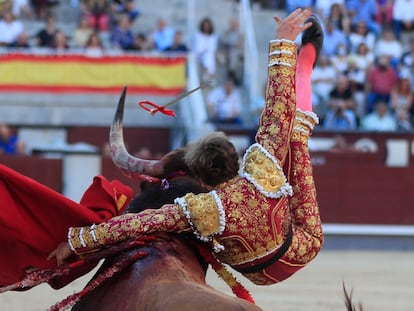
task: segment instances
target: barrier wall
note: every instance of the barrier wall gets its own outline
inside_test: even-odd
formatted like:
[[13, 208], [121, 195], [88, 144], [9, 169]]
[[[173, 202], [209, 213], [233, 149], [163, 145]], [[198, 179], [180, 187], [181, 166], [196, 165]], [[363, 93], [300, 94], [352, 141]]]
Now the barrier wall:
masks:
[[[413, 149], [414, 134], [349, 133], [344, 134], [348, 141], [355, 142], [363, 138], [372, 140], [377, 146], [377, 152], [345, 152], [315, 151], [311, 153], [315, 179], [322, 219], [324, 223], [355, 224], [414, 225], [414, 193], [412, 189], [414, 185], [414, 174]], [[58, 159], [46, 159], [34, 156], [20, 157], [0, 156], [0, 162], [13, 168], [57, 190], [62, 190], [62, 161]], [[139, 185], [136, 181], [126, 178], [113, 164], [110, 158], [103, 158], [102, 163], [102, 174], [110, 179], [116, 178], [133, 187], [135, 191], [139, 191]], [[168, 151], [168, 142], [165, 137], [165, 131], [158, 131], [154, 130], [150, 133], [136, 136], [160, 143], [164, 142], [164, 149]], [[322, 141], [331, 140], [336, 133], [315, 133], [313, 137], [322, 139]], [[95, 128], [93, 137], [99, 137], [103, 132], [108, 133], [106, 128]], [[390, 154], [404, 154], [399, 158], [389, 160]], [[73, 135], [73, 133], [68, 137], [75, 137], [81, 134]], [[136, 129], [137, 133], [141, 130]]]

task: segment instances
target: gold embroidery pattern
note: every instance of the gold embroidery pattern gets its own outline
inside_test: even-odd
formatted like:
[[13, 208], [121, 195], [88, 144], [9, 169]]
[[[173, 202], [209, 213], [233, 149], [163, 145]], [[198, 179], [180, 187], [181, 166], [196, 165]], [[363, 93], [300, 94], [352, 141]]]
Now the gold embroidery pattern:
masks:
[[[289, 180], [292, 185], [295, 194], [290, 201], [290, 207], [292, 215], [292, 219], [294, 219], [294, 235], [292, 240], [292, 244], [288, 251], [283, 258], [290, 264], [305, 264], [312, 260], [317, 255], [321, 248], [323, 243], [323, 235], [317, 200], [315, 184], [314, 184], [312, 168], [307, 143], [303, 139], [297, 140], [292, 139], [291, 148], [291, 162], [293, 165]], [[306, 136], [303, 132], [299, 132], [302, 138]]]
[[[170, 204], [158, 210], [147, 210], [138, 214], [126, 214], [111, 218], [106, 222], [90, 227], [77, 227], [70, 230], [69, 242], [77, 253], [79, 254], [108, 245], [131, 238], [136, 237], [141, 234], [159, 231], [174, 232], [188, 232], [191, 228], [180, 206]], [[81, 230], [83, 231], [82, 237], [79, 235]], [[82, 239], [86, 246], [82, 246]]]
[[257, 285], [270, 285], [282, 281], [307, 264], [317, 255], [323, 244], [323, 235], [316, 196], [316, 191], [313, 179], [312, 170], [307, 144], [308, 135], [303, 131], [296, 131], [296, 129], [306, 127], [309, 134], [314, 126], [308, 123], [316, 123], [314, 118], [308, 119], [303, 123], [304, 118], [300, 117], [295, 120], [295, 128], [293, 135], [296, 133], [300, 136], [300, 140], [292, 139], [290, 146], [290, 154], [289, 163], [293, 164], [289, 172], [289, 181], [292, 185], [294, 189], [294, 194], [290, 201], [290, 210], [293, 221], [293, 234], [292, 243], [286, 254], [279, 260], [277, 265], [256, 273], [247, 274], [243, 275]]
[[[265, 256], [277, 250], [283, 242], [288, 230], [290, 220], [286, 196], [278, 199], [268, 198], [258, 191], [252, 183], [245, 179], [236, 179], [226, 184], [217, 191], [226, 212], [226, 227], [224, 233], [216, 238], [224, 246], [224, 250], [216, 255], [220, 260], [231, 265], [239, 265]], [[262, 114], [259, 129], [256, 137], [257, 141], [277, 162], [283, 165], [287, 154], [294, 118], [296, 113], [294, 88], [295, 86], [296, 46], [293, 42], [280, 41], [271, 43], [269, 49], [271, 53], [280, 51], [292, 53], [276, 53], [269, 57], [269, 64], [278, 55], [293, 66], [276, 65], [268, 67], [268, 83], [266, 93], [266, 105]], [[279, 176], [274, 169], [274, 162], [271, 166], [266, 159], [260, 158], [262, 168], [258, 171], [253, 164], [247, 169], [250, 173], [257, 174], [255, 178], [262, 179], [262, 174], [270, 175], [267, 170], [276, 177], [271, 182], [263, 180], [263, 185], [270, 190], [276, 189], [280, 183]]]
[[217, 240], [224, 246], [224, 250], [218, 253], [217, 257], [224, 262], [231, 265], [239, 265], [267, 255], [278, 249], [283, 242], [287, 232], [288, 227], [284, 223], [291, 221], [287, 209], [287, 199], [284, 197], [277, 199], [267, 198], [257, 191], [253, 184], [244, 179], [239, 179], [218, 190], [217, 193], [221, 199], [223, 204], [226, 208], [226, 228], [223, 234], [217, 237]]
[[254, 145], [247, 152], [246, 156], [243, 162], [243, 170], [252, 180], [254, 185], [260, 186], [264, 191], [276, 194], [278, 192], [287, 184], [287, 180], [282, 170], [279, 165], [274, 163], [258, 146]]
[[244, 274], [244, 276], [253, 282], [254, 284], [259, 285], [271, 285], [279, 282], [281, 281], [275, 278], [271, 275], [267, 274], [265, 270], [262, 271], [257, 273]]
[[[286, 157], [294, 119], [296, 113], [295, 100], [295, 79], [296, 57], [296, 44], [285, 41], [278, 41], [270, 43], [270, 51], [274, 52], [278, 50], [288, 50], [292, 54], [281, 54], [284, 58], [288, 58], [292, 65], [291, 67], [287, 66], [272, 66], [268, 68], [268, 82], [266, 94], [266, 104], [261, 116], [260, 125], [256, 136], [257, 142], [261, 145], [271, 154], [277, 159], [279, 163], [283, 166]], [[275, 55], [270, 56], [272, 59]]]
[[211, 193], [195, 195], [191, 193], [186, 195], [182, 199], [184, 200], [186, 209], [189, 213], [189, 217], [194, 228], [199, 234], [202, 237], [206, 238], [218, 233], [221, 227], [219, 207], [215, 199]]
[[315, 125], [318, 124], [318, 120], [317, 115], [311, 112], [304, 112], [298, 109], [297, 112], [294, 122], [293, 135], [295, 136], [291, 139], [294, 141], [300, 141], [303, 143], [307, 143], [307, 141], [312, 132]]
[[[274, 65], [289, 66], [294, 67], [296, 64], [296, 60], [297, 46], [292, 42], [275, 40], [277, 41], [271, 41], [269, 45], [269, 58], [268, 62], [270, 66]], [[286, 73], [288, 71], [282, 70], [282, 72]]]
[[274, 40], [270, 42], [269, 47], [269, 54], [271, 54], [275, 52], [281, 51], [281, 50], [289, 52], [291, 54], [295, 54], [297, 49], [297, 47], [293, 42], [284, 40]]

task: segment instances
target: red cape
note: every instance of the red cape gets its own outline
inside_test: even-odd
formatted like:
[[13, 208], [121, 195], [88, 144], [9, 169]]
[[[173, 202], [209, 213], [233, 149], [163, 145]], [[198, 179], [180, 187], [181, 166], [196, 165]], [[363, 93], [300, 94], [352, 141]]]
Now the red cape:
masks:
[[[0, 164], [0, 247], [1, 251], [0, 260], [0, 285], [3, 286], [15, 283], [22, 279], [28, 266], [44, 269], [56, 268], [56, 260], [47, 261], [48, 254], [56, 248], [59, 243], [67, 240], [68, 228], [72, 226], [83, 226], [101, 222], [119, 214], [120, 210], [124, 209], [132, 197], [133, 193], [131, 188], [122, 184], [116, 180], [110, 182], [102, 176], [94, 177], [93, 182], [85, 192], [79, 203], [73, 201], [59, 193], [5, 166]], [[61, 288], [62, 284], [56, 286]]]

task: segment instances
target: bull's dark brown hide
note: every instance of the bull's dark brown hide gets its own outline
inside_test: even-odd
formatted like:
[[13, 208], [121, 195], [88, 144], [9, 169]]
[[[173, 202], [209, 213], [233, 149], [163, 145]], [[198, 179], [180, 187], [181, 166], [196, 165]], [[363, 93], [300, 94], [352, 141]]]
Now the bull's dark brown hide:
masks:
[[[148, 254], [136, 262], [120, 274], [108, 280], [98, 288], [84, 297], [74, 306], [73, 311], [165, 311], [205, 311], [260, 310], [260, 308], [244, 300], [229, 296], [218, 291], [206, 284], [204, 270], [192, 248], [184, 241], [176, 236], [163, 233], [158, 233], [155, 241], [150, 242], [148, 246], [141, 247], [140, 250]], [[100, 270], [111, 265], [111, 260], [108, 259]]]

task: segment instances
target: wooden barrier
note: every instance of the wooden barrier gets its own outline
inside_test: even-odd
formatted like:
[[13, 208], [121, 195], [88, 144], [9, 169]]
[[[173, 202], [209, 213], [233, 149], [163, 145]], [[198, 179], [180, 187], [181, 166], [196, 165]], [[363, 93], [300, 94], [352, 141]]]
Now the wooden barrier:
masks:
[[326, 223], [378, 224], [389, 224], [414, 225], [414, 210], [412, 206], [414, 195], [412, 188], [414, 184], [414, 171], [412, 167], [402, 168], [398, 167], [386, 167], [375, 154], [326, 154], [314, 153], [311, 158], [322, 157], [326, 158], [323, 164], [314, 165], [314, 174], [322, 220]]
[[[414, 193], [412, 189], [414, 182], [414, 171], [413, 150], [414, 134], [382, 134], [352, 133], [345, 136], [351, 142], [363, 137], [369, 137], [379, 146], [376, 153], [348, 153], [320, 151], [311, 153], [315, 180], [323, 223], [352, 224], [391, 225], [414, 225], [414, 209], [412, 205], [414, 201]], [[0, 156], [0, 162], [58, 191], [62, 191], [62, 159], [47, 159], [34, 156], [23, 157], [15, 156]], [[167, 152], [169, 148], [169, 132], [162, 130], [158, 131], [154, 129], [127, 129], [126, 139], [128, 145], [135, 143], [143, 145], [152, 144], [155, 152]], [[404, 166], [394, 166], [386, 164], [389, 152], [387, 144], [390, 139], [408, 143], [408, 163]], [[90, 139], [89, 143], [102, 143], [101, 139], [106, 139], [108, 128], [68, 129], [68, 135], [70, 142], [84, 141]], [[109, 179], [118, 179], [133, 188], [135, 193], [139, 193], [139, 182], [125, 177], [113, 163], [110, 158], [102, 158], [102, 174]], [[332, 137], [337, 133], [315, 133], [313, 137]], [[136, 137], [129, 142], [129, 135]]]
[[4, 155], [0, 155], [0, 163], [47, 186], [56, 191], [61, 193], [63, 189], [63, 166], [62, 159], [43, 158], [35, 156], [24, 156]]

